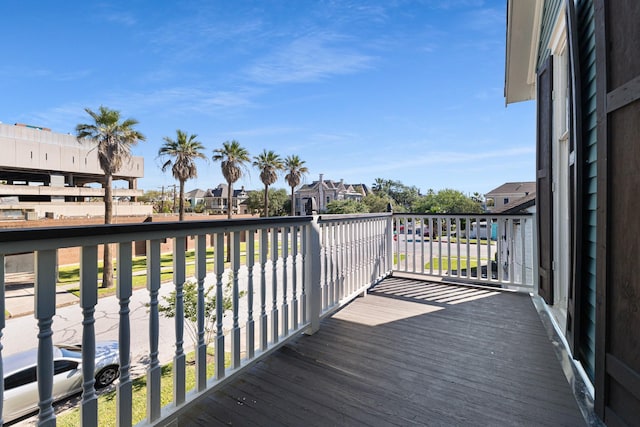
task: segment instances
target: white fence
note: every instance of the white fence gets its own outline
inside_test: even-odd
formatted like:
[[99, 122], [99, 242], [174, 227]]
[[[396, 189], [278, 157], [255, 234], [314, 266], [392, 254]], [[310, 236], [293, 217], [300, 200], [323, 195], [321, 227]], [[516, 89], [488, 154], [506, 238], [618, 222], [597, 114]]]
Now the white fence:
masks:
[[534, 291], [536, 286], [534, 270], [535, 256], [535, 217], [531, 215], [431, 215], [397, 214], [393, 216], [393, 236], [394, 272], [441, 278], [450, 281], [470, 282], [519, 290]]

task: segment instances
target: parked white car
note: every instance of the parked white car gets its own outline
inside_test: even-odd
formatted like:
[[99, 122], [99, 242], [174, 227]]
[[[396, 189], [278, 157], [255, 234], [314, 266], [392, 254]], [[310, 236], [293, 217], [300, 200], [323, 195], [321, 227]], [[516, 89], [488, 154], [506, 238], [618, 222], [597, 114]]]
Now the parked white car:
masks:
[[[4, 383], [4, 393], [3, 418], [5, 422], [13, 420], [38, 410], [39, 395], [36, 374], [38, 349], [34, 348], [26, 351], [3, 357]], [[53, 347], [54, 366], [53, 389], [52, 393], [54, 402], [82, 391], [82, 351], [80, 345], [61, 345]], [[105, 341], [96, 343], [95, 370], [95, 388], [99, 389], [107, 386], [117, 379], [119, 375], [119, 360], [118, 343], [114, 341]]]

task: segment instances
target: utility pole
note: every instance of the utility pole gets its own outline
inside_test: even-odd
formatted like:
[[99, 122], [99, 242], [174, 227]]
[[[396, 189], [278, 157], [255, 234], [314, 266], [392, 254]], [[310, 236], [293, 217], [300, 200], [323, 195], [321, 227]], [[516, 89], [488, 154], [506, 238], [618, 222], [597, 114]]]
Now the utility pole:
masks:
[[176, 214], [176, 189], [177, 185], [175, 184], [167, 186], [173, 189], [173, 200], [172, 213]]
[[160, 213], [164, 213], [164, 201], [165, 195], [164, 197], [165, 191], [165, 189], [164, 184], [161, 188], [161, 204]]

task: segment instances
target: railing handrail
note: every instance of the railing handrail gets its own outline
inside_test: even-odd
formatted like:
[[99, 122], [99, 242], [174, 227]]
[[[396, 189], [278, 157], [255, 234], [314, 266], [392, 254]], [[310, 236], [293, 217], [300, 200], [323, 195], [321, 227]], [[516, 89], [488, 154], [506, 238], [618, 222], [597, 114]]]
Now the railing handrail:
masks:
[[516, 214], [504, 213], [461, 213], [422, 213], [400, 212], [394, 212], [392, 216], [411, 216], [418, 217], [422, 216], [439, 217], [478, 217], [483, 218], [506, 217], [531, 217], [535, 215], [534, 213], [520, 213]]
[[159, 234], [169, 237], [181, 237], [199, 234], [209, 234], [219, 232], [228, 232], [239, 231], [250, 228], [261, 229], [273, 226], [292, 225], [304, 225], [313, 221], [313, 216], [297, 216], [292, 217], [242, 218], [234, 219], [192, 220], [180, 222], [170, 221], [140, 223], [136, 224], [103, 224], [86, 226], [41, 227], [37, 228], [14, 229], [0, 230], [0, 253], [9, 254], [44, 249], [74, 247], [86, 244], [88, 239], [93, 240], [95, 244], [116, 243], [131, 240], [131, 236], [135, 235], [135, 240], [148, 240]]

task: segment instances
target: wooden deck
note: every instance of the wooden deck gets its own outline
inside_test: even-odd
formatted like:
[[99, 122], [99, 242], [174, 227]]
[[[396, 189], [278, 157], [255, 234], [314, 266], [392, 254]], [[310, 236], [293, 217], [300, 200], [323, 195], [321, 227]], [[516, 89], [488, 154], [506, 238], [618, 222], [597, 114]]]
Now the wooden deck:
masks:
[[440, 426], [585, 426], [584, 421], [543, 326], [530, 298], [526, 295], [423, 282], [390, 277], [378, 285], [364, 298], [359, 298], [331, 317], [322, 321], [320, 332], [312, 336], [303, 336], [286, 345], [216, 392], [199, 401], [180, 417], [180, 425], [291, 426], [398, 426], [417, 425]]

